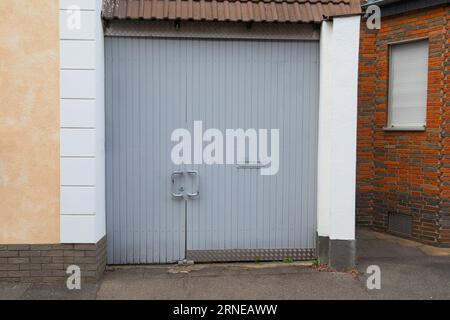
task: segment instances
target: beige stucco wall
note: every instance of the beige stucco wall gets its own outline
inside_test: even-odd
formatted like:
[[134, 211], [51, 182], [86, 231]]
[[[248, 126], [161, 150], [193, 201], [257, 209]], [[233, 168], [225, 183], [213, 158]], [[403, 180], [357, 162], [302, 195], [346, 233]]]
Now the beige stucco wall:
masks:
[[59, 243], [59, 91], [59, 0], [1, 0], [0, 5], [0, 165], [0, 244], [20, 244]]

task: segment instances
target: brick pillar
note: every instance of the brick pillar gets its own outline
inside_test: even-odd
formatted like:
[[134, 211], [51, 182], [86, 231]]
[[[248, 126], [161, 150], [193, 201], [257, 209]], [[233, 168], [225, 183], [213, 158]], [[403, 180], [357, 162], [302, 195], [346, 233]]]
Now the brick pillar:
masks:
[[360, 59], [359, 65], [358, 94], [358, 113], [357, 136], [357, 170], [356, 193], [356, 223], [360, 226], [371, 226], [373, 221], [373, 204], [372, 200], [373, 194], [373, 181], [374, 177], [373, 154], [373, 138], [374, 96], [376, 80], [376, 47], [375, 43], [378, 30], [368, 30], [363, 19], [361, 26]]

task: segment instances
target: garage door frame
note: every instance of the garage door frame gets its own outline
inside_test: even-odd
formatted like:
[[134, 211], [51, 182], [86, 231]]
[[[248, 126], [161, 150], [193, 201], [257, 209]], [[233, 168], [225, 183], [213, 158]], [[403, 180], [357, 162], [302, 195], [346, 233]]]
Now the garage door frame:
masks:
[[[114, 28], [109, 27], [106, 36], [118, 37], [173, 38], [230, 39], [281, 40], [304, 41], [315, 41], [319, 40], [317, 30], [311, 25], [299, 25], [286, 27], [273, 28], [271, 33], [266, 33], [255, 33], [249, 32], [249, 26], [242, 24], [232, 23], [228, 33], [222, 29], [221, 32], [214, 33], [210, 23], [203, 23], [203, 25], [208, 25], [207, 33], [203, 32], [195, 33], [195, 29], [202, 25], [202, 23], [193, 23], [186, 33], [180, 34], [172, 23], [162, 22], [146, 22], [138, 23], [134, 22], [120, 22], [116, 23], [118, 27]], [[308, 248], [305, 249], [253, 250], [255, 249], [244, 250], [227, 250], [220, 252], [213, 252], [208, 250], [202, 251], [191, 251], [187, 258], [193, 259], [197, 261], [248, 261], [254, 260], [255, 255], [263, 260], [275, 260], [284, 257], [292, 257], [299, 260], [307, 260], [316, 258], [316, 252], [315, 248]], [[149, 26], [157, 26], [156, 31]], [[317, 211], [314, 218], [317, 220]], [[291, 31], [297, 29], [297, 33]], [[316, 220], [314, 227], [318, 224]], [[245, 31], [241, 28], [245, 27]], [[260, 35], [264, 34], [264, 38]]]

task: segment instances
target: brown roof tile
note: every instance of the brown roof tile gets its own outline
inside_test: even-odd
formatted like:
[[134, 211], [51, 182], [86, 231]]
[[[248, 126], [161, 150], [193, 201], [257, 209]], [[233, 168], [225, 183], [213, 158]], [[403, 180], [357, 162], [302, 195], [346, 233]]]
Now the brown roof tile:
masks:
[[107, 20], [120, 19], [170, 20], [221, 21], [246, 22], [301, 22], [305, 23], [320, 22], [326, 17], [356, 14], [361, 14], [360, 0], [104, 0], [103, 18]]

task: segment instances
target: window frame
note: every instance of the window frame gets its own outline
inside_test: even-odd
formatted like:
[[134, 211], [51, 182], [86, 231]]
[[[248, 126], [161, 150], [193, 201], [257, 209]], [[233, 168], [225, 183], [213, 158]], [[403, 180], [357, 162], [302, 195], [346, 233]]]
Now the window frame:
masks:
[[429, 68], [427, 68], [427, 81], [425, 109], [425, 123], [422, 125], [413, 126], [405, 125], [396, 125], [391, 124], [391, 113], [392, 97], [391, 95], [393, 82], [391, 81], [392, 65], [392, 48], [397, 45], [399, 45], [417, 42], [427, 42], [428, 51], [427, 56], [428, 58], [427, 63], [427, 67], [429, 63], [429, 50], [430, 42], [429, 37], [422, 37], [418, 38], [404, 40], [390, 42], [387, 44], [388, 58], [388, 68], [387, 91], [387, 97], [386, 120], [386, 126], [382, 128], [385, 131], [426, 131], [427, 116], [428, 96], [428, 89], [429, 83], [428, 78], [429, 72]]

